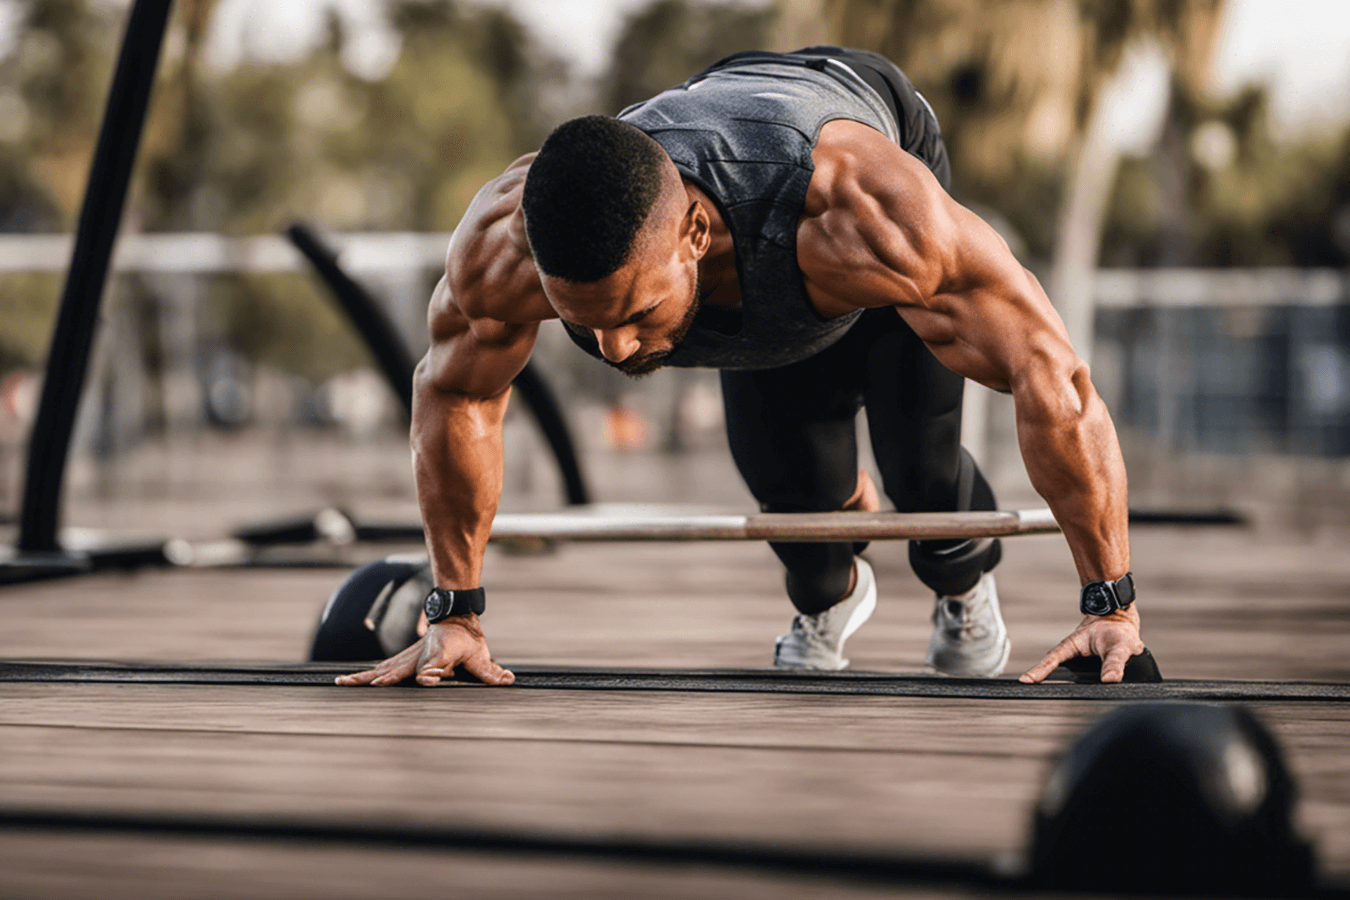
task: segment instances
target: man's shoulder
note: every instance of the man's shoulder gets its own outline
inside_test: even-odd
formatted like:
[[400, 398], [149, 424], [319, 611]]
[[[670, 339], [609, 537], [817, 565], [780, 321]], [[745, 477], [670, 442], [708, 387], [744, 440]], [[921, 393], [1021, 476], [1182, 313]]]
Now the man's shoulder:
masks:
[[861, 306], [919, 303], [946, 264], [954, 237], [950, 199], [927, 167], [882, 134], [859, 122], [833, 121], [823, 129], [813, 155], [815, 166], [798, 232], [798, 261], [810, 291], [836, 293]]
[[455, 305], [469, 319], [491, 319], [508, 323], [538, 322], [554, 315], [544, 295], [525, 234], [521, 209], [521, 198], [528, 167], [535, 154], [528, 154], [512, 163], [501, 175], [485, 184], [472, 201], [451, 238], [446, 261], [446, 279]]

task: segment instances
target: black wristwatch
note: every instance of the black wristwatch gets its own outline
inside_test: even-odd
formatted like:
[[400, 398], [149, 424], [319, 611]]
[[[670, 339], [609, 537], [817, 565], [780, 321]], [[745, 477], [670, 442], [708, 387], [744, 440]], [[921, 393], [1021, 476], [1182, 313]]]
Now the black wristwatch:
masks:
[[1092, 581], [1082, 587], [1080, 595], [1080, 612], [1085, 615], [1106, 616], [1117, 610], [1127, 609], [1135, 601], [1135, 590], [1132, 574], [1128, 572], [1116, 581]]
[[485, 608], [485, 590], [481, 587], [470, 589], [448, 589], [433, 587], [424, 600], [424, 609], [426, 613], [428, 624], [434, 624], [450, 617], [473, 614], [481, 615]]

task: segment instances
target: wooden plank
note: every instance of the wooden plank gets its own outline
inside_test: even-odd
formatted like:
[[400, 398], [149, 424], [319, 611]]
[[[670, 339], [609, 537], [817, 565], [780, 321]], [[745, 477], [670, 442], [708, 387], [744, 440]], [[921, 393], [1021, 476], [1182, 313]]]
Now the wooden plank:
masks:
[[[245, 810], [279, 784], [277, 806], [398, 816], [393, 799], [428, 788], [442, 800], [449, 788], [426, 775], [453, 761], [484, 786], [466, 805], [502, 821], [539, 825], [650, 823], [700, 834], [786, 834], [786, 823], [848, 843], [855, 834], [952, 853], [994, 852], [1022, 846], [1028, 809], [1051, 755], [1105, 705], [942, 702], [863, 698], [466, 691], [275, 689], [49, 685], [0, 685], [0, 721], [34, 729], [19, 743], [0, 727], [0, 762], [30, 802], [155, 804], [188, 811], [232, 803]], [[682, 544], [578, 544], [534, 556], [491, 551], [483, 574], [491, 595], [486, 625], [497, 658], [535, 663], [722, 668], [764, 666], [791, 617], [777, 561], [767, 547], [732, 541]], [[1133, 535], [1146, 638], [1168, 677], [1350, 680], [1344, 648], [1350, 632], [1345, 606], [1350, 558], [1338, 544], [1258, 531], [1150, 531]], [[341, 578], [334, 572], [179, 572], [23, 586], [5, 592], [0, 656], [299, 661], [323, 600]], [[1305, 798], [1299, 811], [1330, 872], [1350, 872], [1350, 777], [1342, 763], [1350, 726], [1336, 707], [1258, 705], [1284, 744]], [[1075, 623], [1077, 576], [1061, 538], [1010, 541], [997, 577], [1013, 646], [1012, 673], [1031, 664]], [[909, 573], [903, 547], [877, 545], [869, 552], [882, 590], [877, 613], [848, 645], [857, 668], [918, 674], [928, 644], [932, 598]], [[417, 815], [437, 816], [436, 803], [412, 801]]]
[[373, 897], [471, 897], [477, 900], [626, 900], [637, 897], [653, 900], [769, 900], [935, 900], [954, 897], [951, 892], [833, 881], [824, 878], [691, 865], [648, 866], [485, 854], [378, 849], [177, 838], [32, 832], [0, 834], [0, 894], [32, 900], [63, 900], [83, 896], [112, 900], [256, 900], [261, 897], [320, 897], [324, 900], [368, 900]]
[[[1107, 705], [1028, 703], [1006, 708], [856, 699], [711, 696], [629, 697], [462, 691], [434, 704], [420, 691], [353, 692], [333, 688], [319, 701], [312, 690], [278, 689], [263, 702], [245, 688], [20, 685], [6, 688], [0, 704], [0, 791], [7, 803], [63, 809], [193, 811], [357, 818], [363, 821], [445, 823], [600, 834], [810, 842], [824, 834], [841, 844], [967, 855], [1016, 851], [1025, 841], [1027, 818], [1053, 754]], [[1350, 871], [1350, 776], [1341, 763], [1341, 750], [1350, 739], [1350, 715], [1342, 707], [1255, 706], [1280, 738], [1302, 790], [1299, 822], [1316, 841], [1328, 872]]]
[[[997, 746], [1005, 729], [983, 729], [925, 747], [927, 737], [968, 712], [912, 719], [913, 732], [888, 746], [876, 734], [859, 746], [850, 740], [787, 742], [774, 731], [779, 720], [812, 715], [793, 703], [748, 718], [739, 705], [704, 705], [698, 718], [653, 699], [619, 712], [613, 699], [579, 705], [559, 696], [514, 710], [528, 716], [508, 737], [494, 737], [509, 710], [490, 702], [463, 736], [417, 736], [417, 719], [461, 720], [460, 710], [425, 706], [395, 726], [383, 704], [348, 706], [349, 691], [321, 705], [327, 731], [298, 734], [266, 730], [194, 731], [187, 721], [213, 701], [203, 690], [186, 689], [173, 698], [167, 715], [140, 710], [160, 727], [4, 726], [1, 730], [0, 791], [7, 807], [106, 810], [201, 810], [221, 814], [268, 814], [391, 823], [416, 823], [674, 839], [751, 840], [983, 855], [1022, 846], [1028, 810], [1039, 788], [1045, 753], [1063, 720], [1059, 715], [1018, 717], [1023, 727], [1046, 736], [1007, 753]], [[608, 706], [610, 725], [597, 729], [574, 728], [568, 740], [541, 723], [594, 715]], [[667, 716], [684, 737], [665, 742], [650, 736], [647, 725]], [[896, 736], [899, 716], [867, 718]], [[363, 721], [356, 728], [387, 732], [368, 736], [339, 733], [348, 724]]]

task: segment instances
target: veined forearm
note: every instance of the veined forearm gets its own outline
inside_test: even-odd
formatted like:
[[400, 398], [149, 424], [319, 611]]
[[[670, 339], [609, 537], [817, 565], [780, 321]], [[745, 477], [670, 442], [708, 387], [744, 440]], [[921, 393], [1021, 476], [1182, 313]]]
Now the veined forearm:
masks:
[[1028, 387], [1015, 391], [1019, 444], [1031, 482], [1050, 507], [1069, 543], [1081, 581], [1120, 578], [1130, 567], [1128, 532], [1128, 493], [1125, 469], [1115, 429], [1105, 406], [1088, 379], [1085, 367], [1056, 388]]
[[502, 489], [503, 469], [502, 423], [509, 396], [509, 389], [492, 398], [480, 399], [444, 392], [420, 378], [415, 389], [411, 442], [414, 474], [435, 584], [449, 588], [472, 588], [480, 585], [483, 556]]

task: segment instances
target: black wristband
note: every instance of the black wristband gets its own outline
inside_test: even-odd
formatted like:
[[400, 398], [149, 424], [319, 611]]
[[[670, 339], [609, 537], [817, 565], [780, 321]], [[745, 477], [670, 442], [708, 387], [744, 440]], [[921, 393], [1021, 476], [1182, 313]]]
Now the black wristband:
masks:
[[481, 587], [470, 589], [446, 589], [434, 586], [424, 600], [424, 611], [426, 612], [428, 624], [434, 624], [447, 618], [472, 614], [481, 615], [485, 608], [485, 590]]
[[1128, 608], [1134, 601], [1136, 596], [1132, 573], [1128, 572], [1116, 581], [1092, 581], [1083, 586], [1080, 593], [1080, 612], [1085, 615], [1106, 616], [1116, 611]]

